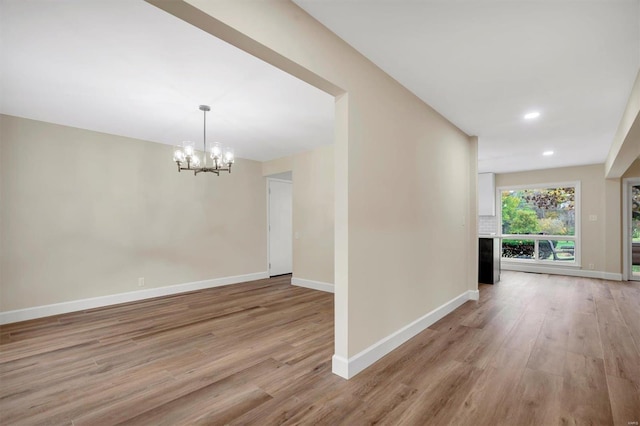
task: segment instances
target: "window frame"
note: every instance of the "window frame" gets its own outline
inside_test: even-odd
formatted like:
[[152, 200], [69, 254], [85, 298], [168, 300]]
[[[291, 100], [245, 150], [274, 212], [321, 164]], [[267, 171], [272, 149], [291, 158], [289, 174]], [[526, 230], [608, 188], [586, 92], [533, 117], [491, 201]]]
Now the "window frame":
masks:
[[[498, 234], [501, 239], [500, 245], [501, 253], [501, 262], [509, 264], [510, 263], [524, 265], [541, 265], [554, 267], [577, 268], [581, 268], [581, 192], [580, 181], [565, 181], [563, 182], [555, 182], [520, 185], [509, 185], [496, 187], [496, 214], [498, 218]], [[557, 188], [559, 187], [574, 187], [575, 231], [573, 235], [507, 234], [502, 233], [502, 191], [533, 189]], [[539, 240], [553, 240], [574, 241], [574, 262], [568, 262], [549, 260], [541, 260], [537, 258], [539, 250], [538, 247]], [[515, 239], [520, 240], [534, 240], [534, 259], [526, 259], [506, 258], [502, 257], [502, 241], [506, 239], [509, 240]]]

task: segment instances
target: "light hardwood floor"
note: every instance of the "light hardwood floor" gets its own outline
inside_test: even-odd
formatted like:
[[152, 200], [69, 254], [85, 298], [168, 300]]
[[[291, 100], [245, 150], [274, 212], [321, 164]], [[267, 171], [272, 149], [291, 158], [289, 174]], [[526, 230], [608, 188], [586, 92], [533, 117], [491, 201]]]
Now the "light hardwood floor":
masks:
[[494, 425], [637, 424], [640, 418], [640, 284], [510, 272], [503, 272], [501, 284], [480, 287], [480, 302], [468, 302], [348, 382], [330, 373], [333, 348], [333, 295], [288, 285], [291, 277], [282, 277], [2, 326], [0, 330], [0, 423], [4, 425], [55, 424], [100, 425], [121, 424], [283, 424]]

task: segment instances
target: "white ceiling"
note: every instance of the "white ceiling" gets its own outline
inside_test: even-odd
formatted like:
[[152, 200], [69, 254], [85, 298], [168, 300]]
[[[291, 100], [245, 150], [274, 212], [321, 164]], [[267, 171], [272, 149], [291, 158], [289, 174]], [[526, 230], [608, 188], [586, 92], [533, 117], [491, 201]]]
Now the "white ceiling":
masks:
[[[467, 133], [480, 136], [479, 171], [502, 172], [604, 162], [640, 64], [640, 8], [638, 0], [567, 1], [424, 0], [332, 1], [295, 0], [302, 7]], [[169, 144], [187, 139], [202, 142], [202, 116], [198, 104], [210, 104], [208, 140], [234, 145], [237, 156], [264, 161], [333, 142], [333, 98], [316, 89], [140, 0], [0, 0], [0, 109], [3, 113]], [[522, 115], [536, 109], [542, 114], [538, 120], [527, 122]], [[556, 151], [550, 158], [541, 156], [546, 149]]]
[[[505, 172], [604, 162], [629, 96], [640, 65], [640, 8], [638, 0], [565, 1], [425, 0], [350, 1], [294, 0], [297, 4], [467, 133], [479, 136], [479, 171], [484, 172]], [[529, 111], [538, 111], [542, 114], [537, 120], [525, 121], [522, 116]], [[542, 152], [553, 149], [554, 156], [543, 157]]]
[[205, 103], [212, 107], [208, 117], [208, 142], [219, 141], [234, 147], [236, 156], [263, 161], [333, 143], [334, 98], [325, 93], [140, 0], [0, 0], [0, 112], [7, 114], [168, 144], [190, 139], [202, 144], [203, 118], [198, 106]]

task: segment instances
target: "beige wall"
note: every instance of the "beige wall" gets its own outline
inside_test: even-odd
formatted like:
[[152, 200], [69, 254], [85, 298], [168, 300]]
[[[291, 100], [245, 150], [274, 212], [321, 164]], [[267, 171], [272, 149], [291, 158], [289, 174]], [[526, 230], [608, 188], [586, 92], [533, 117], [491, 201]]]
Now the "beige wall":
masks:
[[333, 146], [327, 146], [293, 156], [293, 232], [299, 236], [293, 240], [293, 277], [333, 284], [334, 280], [334, 153]]
[[[587, 269], [590, 263], [594, 263], [594, 270], [621, 274], [620, 188], [620, 180], [605, 180], [604, 175], [604, 164], [540, 170], [496, 175], [496, 187], [551, 183], [559, 183], [571, 181], [579, 181], [581, 187], [580, 196], [581, 204], [580, 217], [581, 261], [582, 269]], [[591, 215], [596, 215], [597, 221], [588, 220]]]
[[293, 169], [293, 156], [288, 156], [268, 161], [262, 162], [262, 172], [263, 176], [268, 176], [285, 172], [292, 171]]
[[293, 240], [293, 277], [330, 284], [334, 284], [334, 225], [335, 221], [334, 206], [334, 149], [331, 144], [314, 150], [276, 159], [262, 163], [263, 175], [267, 176], [291, 171], [293, 186], [293, 232], [299, 236]]
[[469, 289], [466, 260], [474, 257], [467, 252], [477, 246], [476, 240], [470, 247], [467, 235], [477, 229], [469, 227], [467, 212], [472, 201], [469, 174], [470, 158], [473, 152], [468, 138], [414, 97], [394, 86], [396, 82], [374, 80], [369, 88], [359, 88], [360, 101], [350, 92], [349, 99], [349, 222], [349, 340], [351, 356], [421, 317]]
[[145, 277], [145, 288], [149, 288], [266, 271], [266, 211], [265, 186], [260, 163], [239, 159], [233, 173], [219, 176], [178, 173], [172, 159], [172, 148], [164, 145], [8, 116], [0, 116], [0, 192], [2, 202], [0, 206], [0, 310], [5, 311], [139, 290], [138, 277]]
[[637, 158], [626, 171], [623, 176], [624, 178], [639, 177], [640, 177], [640, 158]]
[[348, 359], [478, 284], [462, 263], [477, 256], [477, 244], [468, 235], [476, 233], [475, 222], [469, 224], [468, 215], [475, 217], [474, 177], [469, 174], [470, 168], [475, 173], [475, 146], [464, 133], [291, 2], [254, 2], [191, 0], [187, 2], [177, 1], [148, 0], [184, 20], [336, 96], [335, 181], [335, 313], [336, 319], [335, 352], [338, 359]]

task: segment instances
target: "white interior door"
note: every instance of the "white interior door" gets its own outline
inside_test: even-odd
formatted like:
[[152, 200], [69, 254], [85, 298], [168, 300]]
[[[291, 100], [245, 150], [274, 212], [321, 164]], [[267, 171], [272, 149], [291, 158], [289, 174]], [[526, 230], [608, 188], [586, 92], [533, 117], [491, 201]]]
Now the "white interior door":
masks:
[[292, 183], [284, 181], [270, 179], [268, 187], [269, 213], [269, 275], [271, 276], [292, 273]]

